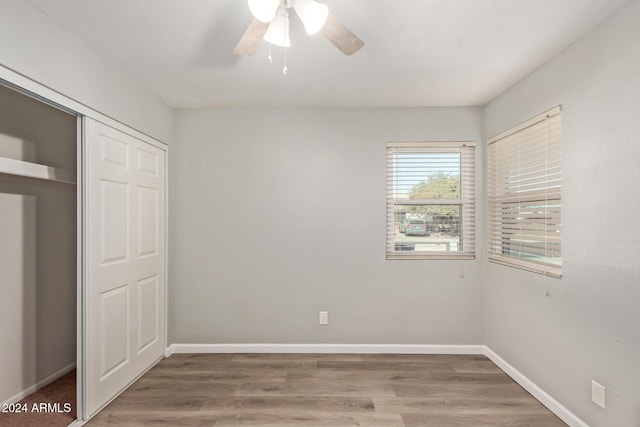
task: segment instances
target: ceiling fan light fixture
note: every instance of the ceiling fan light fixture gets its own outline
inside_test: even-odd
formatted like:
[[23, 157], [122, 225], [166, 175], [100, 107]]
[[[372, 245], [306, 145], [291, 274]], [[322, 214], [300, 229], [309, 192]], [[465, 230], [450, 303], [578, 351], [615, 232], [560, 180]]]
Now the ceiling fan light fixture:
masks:
[[294, 0], [294, 6], [296, 13], [304, 25], [307, 34], [312, 35], [320, 31], [327, 21], [329, 11], [327, 6], [314, 0]]
[[283, 8], [279, 8], [268, 29], [264, 36], [264, 40], [278, 46], [285, 47], [290, 47], [289, 28], [289, 18], [287, 10]]
[[262, 22], [267, 23], [271, 22], [274, 18], [282, 0], [248, 0], [248, 4], [251, 12], [255, 18]]

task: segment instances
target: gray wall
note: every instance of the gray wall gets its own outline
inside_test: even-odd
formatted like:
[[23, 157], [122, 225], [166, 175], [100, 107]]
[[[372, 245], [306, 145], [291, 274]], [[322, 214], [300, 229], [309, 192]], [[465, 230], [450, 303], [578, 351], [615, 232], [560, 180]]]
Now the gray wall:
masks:
[[173, 111], [148, 93], [88, 46], [79, 40], [71, 33], [28, 2], [23, 0], [0, 0], [0, 65], [16, 71], [77, 101], [166, 143], [170, 143], [173, 137]]
[[[486, 344], [519, 370], [589, 424], [595, 426], [640, 426], [640, 214], [640, 106], [640, 2], [636, 2], [488, 105], [484, 113], [487, 136], [493, 135], [558, 104], [563, 106], [563, 279], [546, 279], [541, 276], [490, 263], [486, 266], [485, 327]], [[591, 379], [605, 385], [607, 392], [607, 407], [604, 411], [591, 402]], [[551, 298], [543, 297], [545, 284], [550, 286]]]
[[[0, 326], [0, 401], [4, 401], [75, 362], [76, 358], [76, 186], [0, 174]], [[39, 163], [71, 170], [76, 170], [76, 121], [74, 117], [0, 86], [0, 156]]]
[[[385, 142], [392, 140], [481, 140], [481, 112], [480, 108], [389, 109], [258, 109], [178, 111], [176, 118], [176, 143], [173, 150], [173, 213], [171, 231], [170, 343], [354, 343], [483, 344], [482, 261], [385, 261]], [[318, 310], [329, 310], [329, 326], [318, 326]], [[464, 268], [467, 277], [459, 279], [459, 269]], [[480, 146], [477, 160], [480, 166], [483, 151]], [[481, 238], [476, 246], [484, 247]]]

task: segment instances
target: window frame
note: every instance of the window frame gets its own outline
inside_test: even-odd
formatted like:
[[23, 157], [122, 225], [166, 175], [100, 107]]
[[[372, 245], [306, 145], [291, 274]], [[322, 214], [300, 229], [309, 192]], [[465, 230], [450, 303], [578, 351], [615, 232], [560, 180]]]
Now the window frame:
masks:
[[[386, 207], [387, 211], [386, 226], [386, 260], [472, 260], [476, 258], [475, 247], [476, 235], [475, 186], [476, 177], [475, 172], [476, 166], [475, 141], [417, 141], [415, 142], [386, 142], [386, 168], [387, 172], [386, 183]], [[397, 153], [455, 153], [460, 155], [460, 197], [452, 199], [448, 198], [409, 199], [393, 196], [398, 194], [395, 189], [393, 155]], [[396, 205], [433, 206], [445, 206], [456, 205], [460, 206], [460, 220], [459, 245], [464, 249], [459, 251], [410, 251], [396, 250], [395, 234], [396, 230]]]
[[[488, 261], [556, 278], [562, 278], [562, 153], [562, 107], [558, 106], [489, 139], [487, 156]], [[516, 251], [512, 242], [514, 235], [526, 243], [527, 248]], [[512, 150], [516, 144], [517, 158], [506, 156], [507, 150]], [[523, 187], [522, 180], [526, 173], [527, 190], [517, 191], [518, 186]], [[497, 165], [497, 156], [510, 160]], [[527, 162], [521, 162], [521, 151], [528, 156]]]

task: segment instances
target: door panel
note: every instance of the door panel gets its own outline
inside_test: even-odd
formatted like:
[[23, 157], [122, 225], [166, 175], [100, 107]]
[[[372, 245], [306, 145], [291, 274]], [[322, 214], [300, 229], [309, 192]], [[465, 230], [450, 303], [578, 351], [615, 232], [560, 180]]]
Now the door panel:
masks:
[[165, 151], [91, 119], [85, 119], [85, 142], [87, 165], [86, 223], [87, 271], [87, 325], [85, 342], [87, 358], [87, 418], [93, 415], [162, 356], [164, 351], [165, 241], [165, 225], [164, 210], [165, 200]]
[[110, 263], [119, 262], [123, 262], [128, 260], [129, 238], [129, 185], [125, 182], [117, 182], [100, 179], [99, 193], [100, 201], [99, 224], [100, 222], [100, 255], [101, 265], [105, 266]]
[[143, 351], [149, 346], [158, 340], [158, 332], [160, 328], [158, 321], [158, 276], [155, 275], [138, 281], [138, 317], [140, 320], [140, 324], [138, 340], [137, 352]]
[[138, 256], [143, 257], [157, 255], [159, 250], [158, 245], [158, 223], [157, 219], [158, 205], [158, 189], [139, 186], [138, 189], [138, 233]]
[[128, 314], [129, 298], [129, 290], [126, 284], [119, 287], [100, 293], [100, 305], [99, 305], [101, 316], [100, 321], [99, 344], [101, 352], [100, 357], [101, 362], [99, 380], [103, 381], [110, 375], [116, 372], [129, 362], [129, 353], [127, 335], [129, 327], [129, 318]]

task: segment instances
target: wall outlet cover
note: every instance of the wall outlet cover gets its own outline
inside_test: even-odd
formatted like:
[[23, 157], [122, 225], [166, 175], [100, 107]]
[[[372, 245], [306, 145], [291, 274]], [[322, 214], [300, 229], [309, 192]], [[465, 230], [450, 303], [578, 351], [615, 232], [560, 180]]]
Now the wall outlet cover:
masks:
[[319, 324], [322, 325], [327, 325], [328, 323], [328, 311], [320, 311], [319, 314]]

